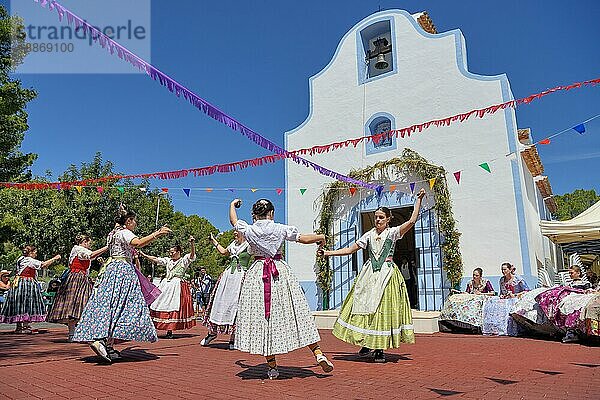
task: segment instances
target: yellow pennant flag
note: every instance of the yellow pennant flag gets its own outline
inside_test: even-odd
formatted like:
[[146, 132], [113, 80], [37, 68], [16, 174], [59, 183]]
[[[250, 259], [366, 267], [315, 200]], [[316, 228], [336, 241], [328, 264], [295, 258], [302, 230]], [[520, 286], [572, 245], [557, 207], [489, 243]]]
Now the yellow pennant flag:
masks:
[[251, 190], [253, 193], [257, 191], [259, 189], [253, 188], [251, 188]]
[[436, 178], [433, 178], [429, 179], [430, 190], [431, 188], [432, 190], [434, 186], [436, 181]]
[[75, 186], [76, 189], [79, 194], [81, 194], [82, 190], [82, 186]]

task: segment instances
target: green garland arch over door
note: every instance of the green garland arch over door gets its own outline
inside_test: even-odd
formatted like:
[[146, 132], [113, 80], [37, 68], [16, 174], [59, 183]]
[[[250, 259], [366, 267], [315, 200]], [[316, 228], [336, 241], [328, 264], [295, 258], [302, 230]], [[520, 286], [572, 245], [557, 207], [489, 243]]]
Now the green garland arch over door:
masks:
[[[411, 149], [405, 148], [401, 157], [379, 162], [364, 169], [350, 172], [349, 176], [363, 181], [390, 180], [390, 173], [396, 176], [400, 175], [415, 176], [426, 182], [430, 179], [436, 178], [433, 188], [436, 198], [434, 209], [439, 217], [440, 225], [440, 232], [443, 238], [441, 246], [443, 254], [443, 267], [447, 274], [448, 278], [453, 286], [459, 286], [463, 273], [462, 257], [460, 251], [460, 234], [455, 227], [456, 223], [452, 212], [451, 201], [444, 168], [430, 164], [427, 160]], [[330, 233], [334, 215], [334, 206], [341, 196], [347, 196], [349, 187], [347, 183], [337, 181], [327, 186], [320, 198], [320, 219], [318, 232], [325, 234], [327, 239], [326, 247], [333, 248], [333, 238]], [[318, 274], [317, 283], [323, 292], [324, 303], [322, 308], [327, 309], [333, 274], [327, 258], [317, 257]]]

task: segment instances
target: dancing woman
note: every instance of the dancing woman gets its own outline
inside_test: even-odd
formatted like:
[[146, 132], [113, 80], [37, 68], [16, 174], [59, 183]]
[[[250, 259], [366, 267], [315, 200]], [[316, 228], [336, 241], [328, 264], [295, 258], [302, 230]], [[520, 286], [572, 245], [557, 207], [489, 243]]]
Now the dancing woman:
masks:
[[68, 342], [72, 342], [75, 327], [91, 294], [93, 288], [93, 284], [89, 276], [89, 268], [92, 261], [108, 249], [107, 245], [95, 251], [90, 250], [92, 242], [91, 238], [87, 235], [80, 234], [76, 238], [77, 244], [72, 248], [69, 258], [69, 273], [66, 281], [60, 287], [54, 301], [51, 309], [46, 318], [48, 322], [67, 324], [69, 329]]
[[305, 346], [309, 346], [323, 372], [332, 372], [333, 365], [322, 352], [318, 344], [320, 338], [306, 299], [297, 278], [293, 273], [290, 267], [282, 258], [282, 246], [286, 240], [306, 244], [324, 242], [325, 238], [323, 234], [300, 234], [296, 227], [273, 222], [274, 206], [270, 201], [265, 199], [258, 200], [252, 207], [253, 225], [237, 219], [236, 204], [238, 208], [242, 200], [236, 199], [230, 203], [229, 215], [231, 224], [249, 243], [250, 253], [255, 256], [255, 260], [246, 273], [241, 289], [236, 323], [235, 348], [242, 351], [265, 356], [269, 367], [268, 374], [269, 379], [275, 379], [279, 376], [275, 355], [284, 354]]
[[228, 268], [225, 269], [219, 278], [214, 289], [209, 303], [207, 307], [203, 323], [209, 330], [208, 335], [199, 343], [203, 346], [208, 346], [217, 336], [218, 332], [230, 334], [229, 347], [230, 351], [234, 349], [235, 329], [235, 321], [238, 310], [238, 302], [242, 283], [245, 273], [249, 266], [252, 259], [252, 255], [248, 251], [249, 244], [237, 230], [234, 230], [234, 239], [227, 248], [223, 248], [211, 232], [211, 240], [216, 249], [220, 254], [230, 256], [230, 262]]
[[17, 280], [12, 289], [8, 292], [0, 314], [0, 323], [16, 323], [16, 328], [15, 333], [22, 333], [29, 334], [34, 333], [30, 325], [33, 322], [43, 322], [45, 319], [45, 304], [39, 284], [36, 279], [38, 270], [42, 268], [47, 268], [55, 262], [61, 259], [61, 255], [56, 255], [49, 260], [43, 261], [37, 260], [37, 248], [31, 245], [26, 245], [22, 251], [22, 255], [16, 260], [16, 270]]
[[425, 191], [421, 189], [417, 196], [412, 215], [409, 220], [398, 226], [390, 228], [389, 224], [392, 217], [391, 211], [386, 207], [379, 207], [375, 212], [375, 227], [366, 233], [352, 246], [336, 250], [319, 250], [318, 254], [326, 257], [352, 254], [361, 249], [367, 249], [369, 255], [345, 300], [333, 330], [333, 335], [350, 344], [361, 346], [360, 355], [367, 355], [374, 349], [374, 362], [385, 362], [384, 349], [400, 347], [400, 343], [415, 343], [410, 305], [406, 285], [401, 272], [393, 261], [395, 242], [401, 239], [416, 223]]
[[169, 339], [173, 338], [173, 331], [190, 329], [196, 325], [191, 293], [190, 284], [184, 277], [191, 263], [196, 260], [195, 238], [191, 235], [188, 240], [190, 244], [190, 253], [186, 254], [182, 256], [183, 251], [180, 245], [176, 245], [170, 248], [169, 253], [169, 257], [156, 257], [148, 255], [140, 251], [141, 255], [155, 263], [166, 267], [166, 276], [161, 282], [159, 286], [161, 293], [157, 299], [150, 306], [150, 314], [153, 322], [157, 330], [166, 330], [167, 332], [165, 337]]
[[137, 228], [136, 213], [121, 208], [116, 219], [117, 224], [107, 237], [107, 244], [110, 257], [98, 277], [95, 288], [83, 312], [74, 334], [73, 341], [90, 343], [92, 350], [105, 361], [109, 363], [120, 358], [119, 352], [113, 349], [114, 339], [150, 342], [155, 342], [157, 337], [133, 262], [135, 248], [140, 248], [149, 244], [161, 236], [171, 233], [169, 228], [163, 227], [151, 234], [140, 239], [132, 232]]

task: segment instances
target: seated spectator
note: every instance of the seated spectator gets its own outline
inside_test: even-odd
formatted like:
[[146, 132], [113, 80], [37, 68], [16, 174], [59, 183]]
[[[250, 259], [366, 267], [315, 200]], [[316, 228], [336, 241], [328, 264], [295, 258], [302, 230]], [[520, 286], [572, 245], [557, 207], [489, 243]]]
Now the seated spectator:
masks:
[[473, 278], [467, 285], [466, 289], [466, 293], [473, 294], [481, 294], [494, 295], [495, 292], [490, 281], [482, 277], [483, 272], [482, 268], [474, 268], [473, 274]]
[[10, 271], [6, 270], [2, 270], [1, 272], [0, 270], [0, 306], [4, 303], [5, 299], [4, 294], [11, 288], [11, 284], [9, 279]]
[[536, 300], [547, 317], [564, 336], [562, 340], [565, 343], [579, 341], [579, 333], [582, 329], [581, 325], [580, 316], [582, 310], [594, 295], [585, 293], [591, 286], [586, 277], [583, 276], [581, 265], [573, 264], [569, 269], [569, 274], [572, 280], [570, 285], [553, 288], [537, 296]]
[[503, 275], [500, 279], [499, 283], [500, 287], [500, 298], [509, 298], [518, 297], [519, 294], [530, 290], [526, 282], [520, 277], [515, 274], [516, 268], [511, 264], [506, 262], [501, 265], [501, 271]]
[[500, 298], [492, 298], [484, 304], [483, 311], [483, 324], [482, 331], [484, 334], [497, 335], [507, 335], [516, 336], [519, 332], [519, 327], [510, 315], [514, 310], [515, 305], [521, 295], [529, 290], [527, 283], [521, 278], [515, 274], [516, 267], [507, 262], [501, 265], [502, 276], [499, 283], [500, 287]]

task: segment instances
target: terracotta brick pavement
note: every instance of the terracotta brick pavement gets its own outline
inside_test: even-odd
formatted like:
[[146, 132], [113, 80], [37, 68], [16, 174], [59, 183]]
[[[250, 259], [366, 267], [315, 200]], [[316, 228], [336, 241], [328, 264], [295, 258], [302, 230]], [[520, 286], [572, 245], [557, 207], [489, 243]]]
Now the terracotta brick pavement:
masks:
[[252, 399], [256, 398], [325, 399], [430, 399], [439, 398], [462, 399], [600, 399], [600, 347], [589, 346], [532, 339], [443, 334], [417, 335], [417, 343], [387, 353], [388, 364], [376, 364], [355, 356], [357, 349], [334, 338], [329, 331], [321, 331], [323, 349], [336, 366], [332, 374], [323, 374], [307, 348], [278, 358], [281, 376], [277, 381], [265, 380], [266, 366], [262, 357], [227, 350], [227, 337], [221, 337], [208, 349], [197, 344], [207, 332], [203, 327], [178, 334], [173, 340], [164, 339], [154, 344], [126, 343], [117, 346], [129, 359], [109, 366], [98, 364], [95, 356], [86, 345], [65, 343], [66, 330], [52, 329], [30, 337], [0, 331], [0, 399]]

